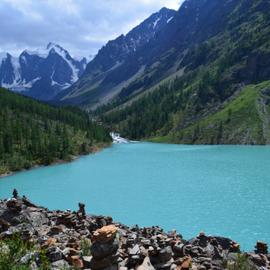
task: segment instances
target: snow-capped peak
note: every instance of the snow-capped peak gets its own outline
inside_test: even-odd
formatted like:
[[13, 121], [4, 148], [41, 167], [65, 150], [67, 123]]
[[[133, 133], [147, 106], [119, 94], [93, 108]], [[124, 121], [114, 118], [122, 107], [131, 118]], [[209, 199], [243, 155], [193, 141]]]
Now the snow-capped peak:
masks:
[[58, 50], [65, 51], [61, 46], [55, 43], [51, 42], [49, 43], [48, 44], [46, 48], [48, 50], [54, 49]]
[[29, 50], [24, 50], [21, 55], [28, 54], [28, 55], [37, 56], [41, 58], [47, 58], [47, 57], [49, 53], [50, 52], [46, 49], [41, 48], [33, 51]]
[[[54, 43], [49, 43], [48, 45], [36, 50], [24, 50], [19, 57], [14, 57], [8, 53], [0, 52], [0, 67], [3, 71], [0, 75], [0, 86], [19, 92], [22, 91], [31, 93], [30, 96], [43, 99], [45, 100], [53, 98], [57, 94], [68, 87], [73, 83], [77, 81], [86, 68], [87, 60], [85, 57], [79, 61], [70, 55], [68, 51], [64, 49], [60, 46]], [[44, 93], [44, 89], [48, 89], [48, 94]]]
[[71, 82], [73, 83], [77, 81], [79, 77], [79, 70], [74, 64], [74, 59], [72, 59], [69, 53], [64, 49], [60, 46], [56, 44], [52, 43], [49, 43], [47, 46], [48, 51], [49, 49], [49, 53], [56, 53], [60, 56], [61, 56], [63, 60], [67, 63], [72, 71], [72, 75]]

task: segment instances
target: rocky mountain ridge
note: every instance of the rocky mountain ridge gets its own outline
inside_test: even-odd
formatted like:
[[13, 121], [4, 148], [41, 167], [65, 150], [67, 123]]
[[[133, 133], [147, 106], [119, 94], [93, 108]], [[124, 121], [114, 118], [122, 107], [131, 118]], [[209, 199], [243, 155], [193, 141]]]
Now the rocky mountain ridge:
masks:
[[19, 197], [18, 192], [14, 189], [13, 198], [6, 200], [0, 200], [0, 248], [8, 256], [9, 252], [8, 239], [12, 239], [13, 235], [19, 235], [25, 241], [30, 241], [35, 247], [35, 251], [29, 252], [18, 258], [17, 264], [26, 269], [38, 269], [42, 261], [40, 256], [46, 255], [50, 264], [50, 269], [81, 269], [126, 270], [130, 269], [145, 270], [163, 269], [173, 270], [204, 270], [211, 269], [216, 270], [247, 269], [269, 269], [270, 255], [266, 244], [258, 241], [254, 252], [244, 253], [240, 252], [240, 245], [230, 239], [222, 237], [207, 236], [202, 232], [194, 238], [187, 241], [175, 231], [165, 233], [162, 228], [155, 226], [148, 228], [140, 228], [139, 226], [129, 227], [114, 221], [111, 217], [87, 215], [85, 211], [85, 204], [79, 203], [79, 211], [52, 211], [34, 204], [25, 197]]
[[172, 22], [177, 12], [174, 10], [163, 8], [158, 12], [153, 14], [139, 25], [133, 29], [126, 35], [122, 35], [112, 41], [110, 41], [103, 47], [99, 51], [95, 57], [87, 66], [86, 71], [82, 78], [69, 89], [58, 96], [62, 103], [79, 105], [89, 107], [94, 107], [106, 103], [114, 97], [118, 95], [124, 86], [129, 84], [144, 73], [145, 66], [138, 57], [138, 53], [146, 46], [146, 48], [153, 38], [163, 29]]
[[87, 62], [86, 58], [79, 60], [74, 59], [67, 51], [57, 44], [49, 43], [46, 48], [34, 51], [24, 50], [17, 58], [8, 53], [0, 53], [0, 86], [7, 88], [13, 91], [21, 93], [40, 100], [51, 100], [58, 94], [69, 87], [78, 80], [86, 68]]

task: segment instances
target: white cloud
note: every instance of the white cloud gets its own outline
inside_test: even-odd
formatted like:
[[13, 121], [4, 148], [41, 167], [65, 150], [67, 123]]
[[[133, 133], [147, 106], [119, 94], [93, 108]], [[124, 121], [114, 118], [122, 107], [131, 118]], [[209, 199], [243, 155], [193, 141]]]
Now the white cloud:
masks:
[[0, 0], [0, 16], [1, 20], [0, 37], [0, 51], [18, 52], [26, 48], [33, 49], [37, 47], [44, 46], [50, 41], [58, 43], [68, 49], [75, 55], [84, 55], [95, 54], [100, 47], [110, 40], [123, 33], [127, 33], [133, 27], [164, 6], [169, 8], [178, 9], [182, 0]]

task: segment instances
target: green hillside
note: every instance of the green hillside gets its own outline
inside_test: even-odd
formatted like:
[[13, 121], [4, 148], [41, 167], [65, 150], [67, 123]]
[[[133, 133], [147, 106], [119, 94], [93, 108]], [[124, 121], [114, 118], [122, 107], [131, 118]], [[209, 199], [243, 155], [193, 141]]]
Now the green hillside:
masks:
[[7, 90], [0, 88], [0, 174], [23, 169], [28, 169], [33, 166], [42, 164], [47, 165], [58, 160], [70, 160], [72, 156], [92, 152], [99, 144], [110, 143], [111, 140], [109, 134], [100, 126], [94, 123], [90, 122], [88, 115], [80, 110], [73, 108], [58, 108], [47, 105], [13, 93]]
[[[175, 78], [171, 78], [143, 93], [139, 93], [132, 96], [115, 100], [109, 104], [97, 110], [96, 114], [112, 129], [131, 139], [148, 139], [159, 138], [155, 140], [181, 143], [256, 144], [262, 144], [269, 143], [267, 93], [270, 76], [270, 1], [259, 0], [253, 1], [243, 0], [236, 3], [235, 8], [227, 14], [225, 22], [217, 33], [204, 41], [190, 46], [185, 52], [177, 70], [183, 70]], [[262, 91], [256, 90], [255, 84]], [[217, 24], [219, 19], [215, 18]]]
[[270, 140], [270, 82], [265, 82], [260, 84], [248, 86], [230, 102], [225, 103], [219, 111], [198, 121], [191, 126], [182, 130], [170, 132], [167, 136], [164, 137], [154, 138], [153, 141], [162, 142], [169, 142], [191, 144], [269, 144]]

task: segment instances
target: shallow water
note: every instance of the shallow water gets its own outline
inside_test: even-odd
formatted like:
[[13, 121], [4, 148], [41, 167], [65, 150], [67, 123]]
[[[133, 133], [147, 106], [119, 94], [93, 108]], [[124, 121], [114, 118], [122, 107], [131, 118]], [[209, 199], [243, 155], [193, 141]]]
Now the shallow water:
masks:
[[17, 188], [20, 194], [24, 194], [34, 202], [52, 209], [76, 209], [79, 201], [86, 203], [88, 212], [93, 213], [113, 216], [115, 220], [131, 225], [138, 224], [142, 226], [160, 225], [167, 230], [176, 229], [186, 238], [194, 237], [202, 230], [209, 234], [230, 237], [239, 242], [244, 250], [252, 250], [256, 240], [262, 240], [270, 243], [270, 147], [258, 146], [190, 146], [144, 143], [133, 144], [119, 144], [94, 155], [89, 155], [71, 163], [36, 169], [27, 172], [23, 172], [0, 180], [0, 198], [6, 198], [10, 196], [13, 188]]

